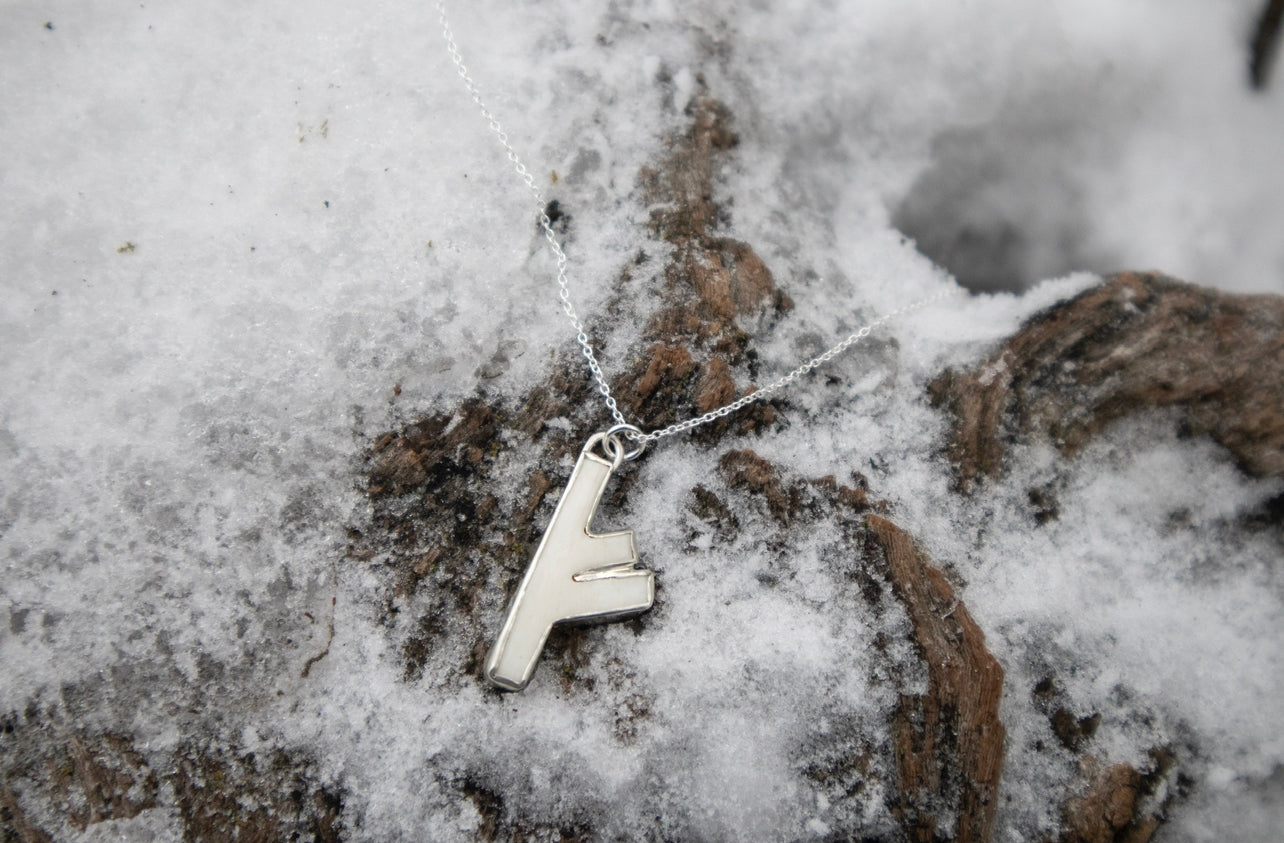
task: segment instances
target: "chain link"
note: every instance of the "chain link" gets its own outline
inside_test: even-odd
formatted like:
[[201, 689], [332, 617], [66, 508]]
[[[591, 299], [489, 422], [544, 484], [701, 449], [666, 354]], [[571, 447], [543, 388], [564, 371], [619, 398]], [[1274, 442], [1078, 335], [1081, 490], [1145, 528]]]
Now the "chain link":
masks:
[[835, 345], [769, 384], [726, 405], [698, 416], [646, 433], [628, 423], [620, 409], [597, 359], [585, 326], [571, 302], [567, 272], [568, 260], [552, 226], [543, 195], [535, 183], [535, 178], [510, 143], [502, 126], [483, 101], [478, 87], [468, 72], [447, 17], [444, 0], [436, 0], [435, 5], [449, 55], [470, 96], [503, 148], [515, 171], [534, 199], [539, 213], [539, 223], [556, 259], [558, 295], [563, 310], [576, 332], [576, 339], [605, 404], [616, 424], [611, 430], [638, 443], [637, 456], [651, 442], [688, 431], [736, 412], [753, 403], [764, 400], [816, 368], [831, 360], [870, 335], [876, 328], [891, 320], [958, 293], [959, 288], [950, 288], [916, 301], [883, 315], [852, 333]]

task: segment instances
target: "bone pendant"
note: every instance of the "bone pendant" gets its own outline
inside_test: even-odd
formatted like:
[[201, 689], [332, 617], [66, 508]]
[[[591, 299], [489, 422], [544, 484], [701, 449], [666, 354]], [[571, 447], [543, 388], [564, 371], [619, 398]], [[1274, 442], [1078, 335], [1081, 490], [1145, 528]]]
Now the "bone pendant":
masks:
[[552, 625], [564, 621], [614, 620], [650, 609], [654, 599], [654, 572], [638, 567], [633, 532], [628, 530], [598, 535], [590, 532], [590, 523], [616, 464], [590, 452], [592, 442], [582, 452], [547, 529], [510, 604], [502, 629], [487, 658], [485, 677], [502, 690], [521, 691], [530, 680]]

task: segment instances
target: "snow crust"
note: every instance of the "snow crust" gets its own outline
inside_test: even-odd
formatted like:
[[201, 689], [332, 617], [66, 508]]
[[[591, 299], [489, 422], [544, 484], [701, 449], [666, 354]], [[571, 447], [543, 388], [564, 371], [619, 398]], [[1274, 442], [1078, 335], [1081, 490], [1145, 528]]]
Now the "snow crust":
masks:
[[[608, 837], [635, 837], [639, 827], [700, 839], [821, 839], [840, 821], [877, 833], [895, 829], [875, 791], [841, 802], [800, 775], [804, 747], [879, 746], [896, 695], [921, 689], [922, 675], [880, 676], [868, 648], [879, 630], [903, 631], [903, 613], [864, 618], [842, 591], [837, 535], [792, 535], [787, 577], [768, 590], [758, 576], [782, 561], [758, 536], [710, 537], [684, 512], [687, 491], [715, 474], [716, 455], [679, 440], [647, 457], [619, 519], [660, 574], [665, 601], [638, 636], [619, 624], [591, 632], [602, 705], [567, 697], [545, 673], [522, 695], [501, 698], [453, 675], [404, 682], [395, 637], [379, 620], [378, 574], [344, 558], [347, 529], [365, 526], [361, 460], [374, 435], [472, 394], [479, 377], [491, 396], [521, 395], [573, 344], [530, 202], [449, 67], [432, 10], [421, 4], [234, 2], [206, 5], [8, 4], [0, 29], [0, 184], [0, 560], [0, 711], [52, 706], [135, 736], [144, 756], [160, 760], [179, 743], [193, 709], [254, 744], [305, 749], [342, 789], [352, 839], [472, 839], [483, 819], [447, 785], [465, 774], [502, 794], [526, 817], [587, 822]], [[719, 182], [730, 235], [753, 244], [797, 307], [755, 344], [769, 370], [783, 372], [875, 316], [954, 283], [892, 225], [897, 210], [959, 137], [1053, 178], [1026, 197], [997, 189], [994, 203], [1030, 203], [1032, 231], [1072, 231], [1088, 269], [1153, 268], [1227, 290], [1284, 293], [1284, 79], [1261, 95], [1247, 91], [1244, 49], [1256, 2], [889, 2], [736, 4], [652, 2], [508, 4], [484, 0], [453, 13], [468, 65], [546, 194], [567, 210], [573, 297], [613, 373], [636, 347], [665, 247], [650, 236], [636, 173], [658, 159], [700, 77], [731, 112], [742, 142]], [[1051, 673], [1081, 714], [1102, 713], [1093, 754], [1135, 764], [1164, 742], [1187, 747], [1199, 785], [1163, 829], [1167, 840], [1266, 840], [1281, 821], [1279, 536], [1244, 530], [1241, 518], [1284, 489], [1244, 478], [1214, 444], [1181, 438], [1170, 414], [1122, 422], [1071, 461], [1034, 445], [1012, 455], [1012, 471], [971, 500], [957, 497], [939, 453], [946, 421], [924, 401], [924, 383], [943, 367], [971, 365], [1030, 314], [1099, 280], [1083, 271], [1045, 281], [1022, 295], [963, 296], [890, 325], [790, 394], [784, 431], [745, 444], [808, 477], [860, 471], [931, 555], [967, 582], [961, 594], [1005, 669], [1008, 747], [997, 840], [1025, 840], [1056, 830], [1055, 794], [1077, 771], [1031, 700], [1031, 688]], [[178, 828], [170, 810], [89, 828], [82, 839], [164, 839]], [[652, 718], [635, 740], [619, 740], [614, 713], [632, 693], [645, 697]], [[611, 282], [640, 250], [650, 257], [619, 314], [605, 313]], [[1056, 488], [1060, 517], [1036, 527], [1027, 496], [1033, 486]], [[513, 459], [500, 491], [521, 489], [530, 464]]]

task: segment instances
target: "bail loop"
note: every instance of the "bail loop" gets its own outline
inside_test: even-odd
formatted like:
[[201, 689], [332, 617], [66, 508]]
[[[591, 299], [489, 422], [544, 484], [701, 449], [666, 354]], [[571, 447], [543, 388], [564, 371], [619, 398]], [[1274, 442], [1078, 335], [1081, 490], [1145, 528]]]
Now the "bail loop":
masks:
[[611, 461], [611, 471], [617, 471], [623, 463], [623, 449], [603, 432], [592, 434], [581, 450], [583, 455], [591, 452], [600, 445], [600, 453]]
[[[647, 445], [645, 434], [633, 424], [621, 423], [613, 426], [606, 431], [604, 448], [613, 459], [618, 458], [622, 461], [631, 461], [638, 458], [645, 452]], [[624, 442], [625, 438], [633, 440], [635, 444], [631, 449], [627, 448]]]

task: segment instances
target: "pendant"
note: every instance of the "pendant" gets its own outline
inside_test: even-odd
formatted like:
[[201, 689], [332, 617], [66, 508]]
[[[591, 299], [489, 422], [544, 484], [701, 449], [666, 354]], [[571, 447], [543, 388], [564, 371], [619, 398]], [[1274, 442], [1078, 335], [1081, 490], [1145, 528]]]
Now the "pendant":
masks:
[[[631, 529], [598, 535], [590, 531], [591, 522], [610, 476], [627, 457], [623, 443], [608, 432], [593, 435], [584, 446], [557, 507], [508, 609], [501, 631], [486, 660], [485, 675], [488, 681], [502, 690], [519, 691], [528, 684], [553, 623], [572, 621], [604, 621], [621, 619], [650, 609], [654, 599], [654, 571], [639, 567]], [[611, 460], [592, 452], [600, 443]]]

